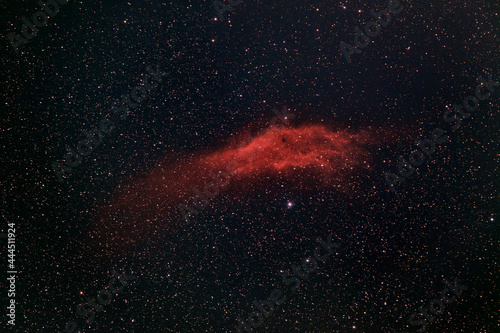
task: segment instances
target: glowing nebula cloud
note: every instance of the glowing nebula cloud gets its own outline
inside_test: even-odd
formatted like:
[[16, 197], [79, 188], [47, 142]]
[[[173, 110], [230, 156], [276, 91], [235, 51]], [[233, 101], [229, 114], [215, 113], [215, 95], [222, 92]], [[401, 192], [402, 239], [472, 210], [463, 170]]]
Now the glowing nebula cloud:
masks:
[[109, 253], [129, 248], [149, 235], [168, 228], [182, 221], [178, 206], [191, 201], [194, 196], [193, 188], [202, 188], [222, 171], [226, 170], [229, 164], [233, 167], [229, 186], [220, 189], [220, 195], [227, 191], [233, 198], [243, 194], [249, 183], [256, 183], [279, 179], [288, 182], [291, 186], [330, 187], [345, 191], [351, 188], [351, 177], [363, 170], [370, 170], [371, 155], [368, 146], [377, 142], [372, 130], [359, 130], [356, 134], [346, 130], [333, 131], [322, 125], [304, 125], [296, 128], [271, 128], [261, 135], [246, 142], [238, 138], [221, 149], [208, 153], [204, 153], [173, 165], [160, 164], [146, 177], [126, 186], [121, 186], [118, 192], [109, 204], [102, 208], [91, 232], [92, 243], [99, 244]]
[[216, 169], [231, 161], [236, 161], [239, 166], [235, 171], [238, 175], [242, 177], [269, 172], [287, 172], [303, 168], [313, 167], [324, 173], [332, 175], [339, 172], [347, 167], [355, 167], [360, 166], [364, 163], [363, 159], [364, 153], [362, 145], [369, 138], [365, 131], [353, 134], [339, 132], [333, 133], [327, 130], [324, 126], [313, 125], [292, 129], [287, 128], [279, 130], [272, 129], [240, 148], [226, 150], [209, 155], [205, 159], [206, 163]]

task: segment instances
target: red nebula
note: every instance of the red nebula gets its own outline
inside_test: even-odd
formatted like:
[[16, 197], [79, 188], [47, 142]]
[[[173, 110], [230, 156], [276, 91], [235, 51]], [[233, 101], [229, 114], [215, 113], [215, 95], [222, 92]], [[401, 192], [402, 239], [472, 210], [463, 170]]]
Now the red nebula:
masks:
[[195, 195], [194, 188], [204, 191], [206, 185], [213, 182], [213, 177], [229, 178], [230, 185], [226, 187], [219, 187], [217, 193], [229, 192], [234, 196], [241, 195], [248, 186], [248, 182], [268, 181], [273, 178], [289, 181], [291, 185], [324, 187], [329, 186], [343, 190], [349, 190], [352, 175], [362, 170], [370, 169], [371, 154], [368, 150], [368, 145], [376, 141], [371, 130], [361, 130], [355, 133], [345, 130], [331, 131], [323, 125], [305, 125], [295, 128], [271, 128], [259, 136], [243, 143], [234, 142], [214, 152], [199, 155], [173, 165], [160, 164], [146, 177], [126, 186], [122, 186], [109, 204], [101, 209], [90, 233], [89, 247], [98, 245], [103, 249], [102, 254], [126, 250], [148, 237], [183, 221], [179, 206], [183, 204], [192, 207]]
[[352, 169], [356, 167], [368, 167], [367, 162], [369, 155], [363, 145], [369, 138], [367, 131], [361, 131], [355, 135], [345, 131], [341, 132], [332, 132], [322, 125], [310, 125], [297, 128], [271, 129], [242, 147], [223, 150], [207, 156], [203, 159], [211, 168], [220, 169], [230, 161], [236, 161], [238, 166], [235, 170], [239, 177], [258, 176], [264, 173], [274, 173], [287, 172], [308, 168], [317, 168], [317, 172], [333, 177], [348, 169]]

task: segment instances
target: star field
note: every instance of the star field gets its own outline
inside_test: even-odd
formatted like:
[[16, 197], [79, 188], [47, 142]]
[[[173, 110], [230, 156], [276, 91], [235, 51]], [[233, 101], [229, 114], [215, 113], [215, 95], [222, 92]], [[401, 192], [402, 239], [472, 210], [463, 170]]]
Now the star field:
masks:
[[[370, 12], [387, 10], [389, 1], [219, 1], [233, 10], [218, 14], [213, 1], [69, 1], [15, 51], [8, 33], [23, 36], [23, 21], [42, 9], [36, 1], [19, 2], [9, 0], [1, 3], [1, 99], [3, 118], [0, 128], [2, 156], [1, 200], [2, 234], [8, 234], [8, 223], [16, 222], [16, 296], [15, 326], [3, 312], [0, 332], [87, 332], [350, 332], [499, 332], [499, 240], [500, 86], [490, 85], [489, 96], [456, 130], [446, 130], [448, 138], [392, 193], [383, 173], [397, 173], [400, 155], [407, 159], [418, 139], [429, 138], [434, 128], [444, 126], [443, 113], [473, 94], [480, 76], [499, 82], [499, 4], [492, 1], [400, 1], [401, 11], [347, 62], [340, 42], [356, 45], [356, 31], [375, 19]], [[444, 288], [450, 300], [441, 312], [419, 313], [440, 297]], [[104, 290], [112, 290], [112, 301], [101, 303]], [[464, 289], [459, 292], [448, 285], [456, 279]], [[268, 301], [268, 314], [254, 303]], [[7, 288], [2, 288], [2, 300], [8, 301]], [[82, 142], [93, 145], [87, 154]], [[1, 237], [2, 249], [8, 238]]]

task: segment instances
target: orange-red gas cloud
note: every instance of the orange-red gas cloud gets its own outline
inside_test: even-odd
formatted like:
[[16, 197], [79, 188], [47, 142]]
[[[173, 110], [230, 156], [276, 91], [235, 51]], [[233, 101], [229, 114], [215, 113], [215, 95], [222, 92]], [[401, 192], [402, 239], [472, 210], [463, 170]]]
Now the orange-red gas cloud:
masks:
[[223, 150], [207, 156], [203, 159], [210, 168], [219, 169], [230, 161], [237, 161], [237, 166], [234, 171], [241, 177], [256, 176], [263, 173], [282, 172], [289, 172], [305, 168], [317, 168], [318, 172], [332, 177], [341, 174], [343, 170], [359, 167], [368, 167], [367, 160], [369, 156], [365, 150], [364, 145], [370, 137], [365, 130], [355, 134], [345, 132], [332, 132], [320, 125], [311, 125], [292, 129], [288, 128], [278, 130], [272, 129], [239, 148]]
[[[106, 253], [126, 250], [150, 235], [155, 234], [183, 220], [183, 214], [178, 207], [184, 204], [190, 210], [201, 209], [199, 202], [197, 209], [194, 200], [196, 191], [212, 193], [229, 192], [233, 196], [242, 195], [250, 182], [264, 182], [281, 179], [293, 186], [323, 187], [328, 186], [344, 190], [349, 190], [351, 175], [370, 169], [371, 155], [368, 149], [369, 145], [376, 144], [378, 140], [373, 130], [361, 130], [355, 133], [345, 130], [332, 131], [323, 125], [304, 125], [296, 128], [272, 128], [248, 142], [234, 142], [217, 151], [201, 154], [174, 165], [161, 164], [146, 177], [127, 186], [122, 186], [109, 204], [101, 209], [90, 233], [91, 244], [100, 246]], [[231, 183], [225, 187], [209, 185], [216, 179], [223, 183]]]

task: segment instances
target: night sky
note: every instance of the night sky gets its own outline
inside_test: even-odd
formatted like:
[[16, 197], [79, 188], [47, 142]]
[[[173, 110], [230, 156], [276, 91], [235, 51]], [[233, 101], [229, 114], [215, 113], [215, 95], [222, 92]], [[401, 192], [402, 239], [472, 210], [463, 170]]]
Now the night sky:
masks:
[[[37, 0], [1, 2], [1, 44], [1, 200], [3, 272], [1, 332], [384, 332], [500, 332], [500, 190], [500, 69], [500, 4], [497, 0], [415, 1], [296, 1], [227, 0], [217, 1], [67, 1], [32, 33], [33, 14], [41, 10]], [[15, 224], [15, 325], [9, 324], [6, 307], [9, 301], [7, 236], [10, 222]], [[365, 26], [386, 9], [393, 8], [390, 21], [380, 15], [381, 25], [365, 31]]]

